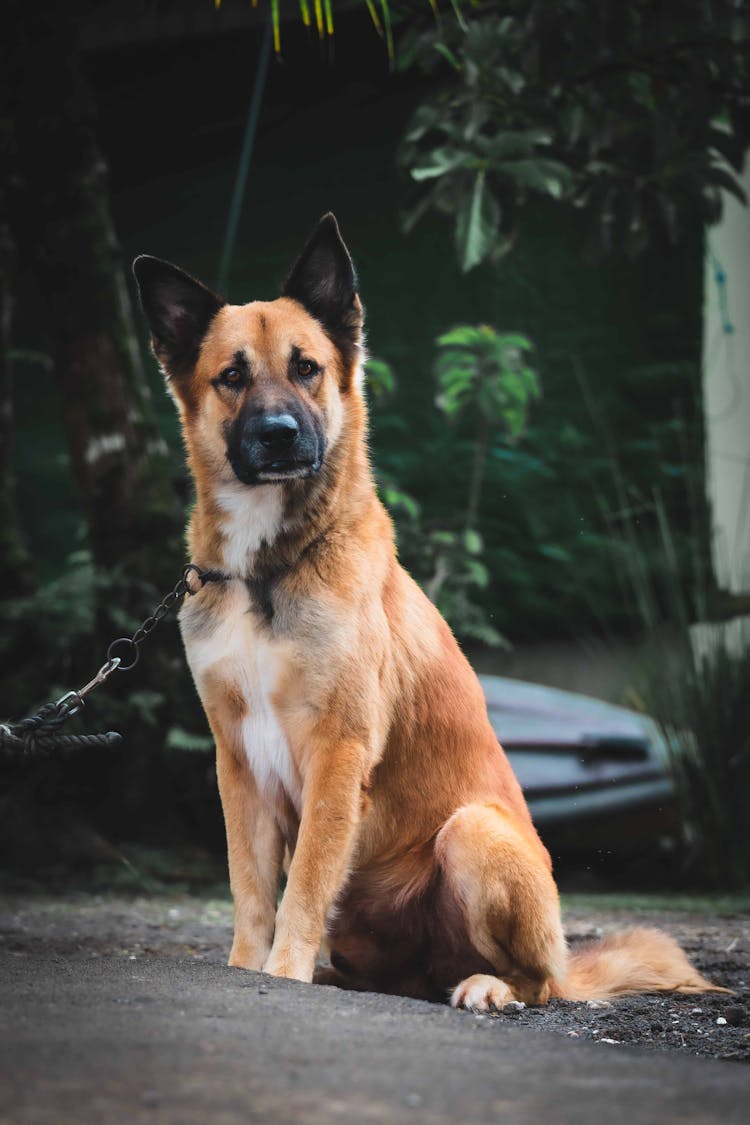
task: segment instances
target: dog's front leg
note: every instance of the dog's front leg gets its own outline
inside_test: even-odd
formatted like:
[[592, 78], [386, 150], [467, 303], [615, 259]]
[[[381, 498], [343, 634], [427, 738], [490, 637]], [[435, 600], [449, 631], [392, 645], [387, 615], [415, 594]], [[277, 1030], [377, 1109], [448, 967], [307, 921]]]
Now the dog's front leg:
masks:
[[351, 742], [323, 748], [312, 754], [303, 787], [300, 829], [284, 895], [277, 915], [274, 943], [263, 970], [273, 975], [311, 982], [327, 915], [346, 877], [356, 840], [361, 808], [362, 786], [366, 771], [366, 750], [360, 743]]
[[263, 803], [248, 764], [214, 728], [216, 736], [217, 774], [226, 828], [230, 881], [234, 904], [235, 926], [229, 966], [260, 970], [269, 952], [272, 942], [283, 852], [283, 842], [279, 828], [272, 814]]

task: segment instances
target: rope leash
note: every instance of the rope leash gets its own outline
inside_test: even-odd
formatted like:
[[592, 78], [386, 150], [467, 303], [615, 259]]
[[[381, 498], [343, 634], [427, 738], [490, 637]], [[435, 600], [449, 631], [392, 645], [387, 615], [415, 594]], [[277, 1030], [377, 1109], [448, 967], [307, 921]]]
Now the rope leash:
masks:
[[60, 727], [84, 707], [87, 697], [116, 671], [131, 671], [140, 659], [140, 646], [166, 616], [182, 602], [186, 595], [195, 596], [208, 582], [226, 581], [226, 575], [216, 570], [203, 570], [191, 562], [184, 567], [180, 580], [130, 637], [119, 637], [111, 642], [106, 653], [106, 659], [94, 676], [81, 688], [67, 692], [56, 702], [45, 704], [37, 713], [16, 722], [0, 724], [0, 750], [11, 754], [32, 755], [54, 751], [90, 748], [111, 748], [121, 743], [121, 735], [113, 731], [96, 734], [69, 735], [61, 733]]

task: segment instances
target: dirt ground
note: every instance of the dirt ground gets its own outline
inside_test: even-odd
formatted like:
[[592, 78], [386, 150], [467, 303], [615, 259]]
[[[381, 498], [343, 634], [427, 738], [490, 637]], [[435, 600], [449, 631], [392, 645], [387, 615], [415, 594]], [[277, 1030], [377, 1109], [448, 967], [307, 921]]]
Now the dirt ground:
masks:
[[734, 995], [670, 996], [647, 995], [619, 999], [604, 1007], [559, 1001], [551, 1002], [545, 1009], [528, 1008], [511, 1017], [521, 1025], [552, 1031], [574, 1038], [597, 1040], [611, 1045], [632, 1044], [656, 1050], [678, 1052], [750, 1063], [750, 915], [743, 913], [716, 914], [705, 909], [701, 912], [642, 908], [612, 910], [587, 902], [585, 906], [573, 902], [565, 913], [566, 932], [571, 945], [635, 924], [655, 925], [668, 931], [677, 939], [704, 975], [714, 982], [733, 990]]
[[[457, 1013], [455, 1019], [498, 1021], [607, 1045], [612, 1050], [627, 1044], [658, 1051], [745, 1062], [750, 1062], [750, 913], [708, 900], [687, 900], [681, 909], [664, 909], [663, 900], [640, 899], [621, 902], [612, 896], [573, 898], [565, 902], [565, 927], [572, 944], [634, 924], [655, 924], [674, 934], [707, 977], [733, 990], [734, 995], [676, 996], [642, 996], [618, 1000], [611, 1005], [578, 1004], [554, 1000], [546, 1007], [481, 1017]], [[51, 958], [116, 958], [135, 962], [152, 956], [223, 964], [231, 942], [231, 903], [227, 900], [184, 895], [140, 897], [82, 894], [59, 896], [12, 893], [0, 896], [0, 951], [11, 957], [30, 955]]]

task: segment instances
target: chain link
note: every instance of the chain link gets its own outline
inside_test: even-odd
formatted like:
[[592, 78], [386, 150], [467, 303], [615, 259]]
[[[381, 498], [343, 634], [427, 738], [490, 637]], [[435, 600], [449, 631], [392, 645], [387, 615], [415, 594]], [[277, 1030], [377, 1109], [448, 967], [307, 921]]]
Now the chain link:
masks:
[[[108, 663], [117, 658], [120, 671], [128, 671], [135, 667], [140, 658], [140, 646], [159, 624], [186, 595], [195, 595], [206, 582], [221, 580], [226, 576], [216, 571], [203, 571], [194, 564], [187, 564], [184, 569], [181, 578], [147, 618], [141, 624], [130, 637], [120, 637], [112, 641], [107, 650]], [[125, 652], [118, 658], [113, 654], [118, 645]], [[196, 588], [190, 584], [193, 575], [198, 584]]]
[[[45, 705], [38, 713], [13, 724], [0, 724], [0, 747], [27, 753], [33, 750], [60, 747], [72, 748], [76, 745], [113, 745], [120, 737], [112, 732], [101, 735], [65, 736], [57, 733], [59, 726], [83, 707], [88, 695], [117, 671], [128, 671], [135, 667], [140, 657], [140, 646], [159, 624], [187, 596], [197, 594], [206, 583], [226, 580], [227, 575], [215, 570], [203, 570], [191, 562], [185, 566], [180, 579], [130, 637], [115, 638], [108, 647], [105, 661], [94, 676], [80, 688], [66, 693], [54, 703]], [[120, 655], [114, 651], [119, 647]]]

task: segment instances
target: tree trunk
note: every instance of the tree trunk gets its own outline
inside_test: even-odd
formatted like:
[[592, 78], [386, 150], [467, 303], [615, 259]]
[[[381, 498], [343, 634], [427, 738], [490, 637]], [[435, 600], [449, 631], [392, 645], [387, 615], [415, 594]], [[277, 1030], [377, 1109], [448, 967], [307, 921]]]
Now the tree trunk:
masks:
[[[7, 120], [12, 123], [13, 188], [10, 211], [12, 232], [19, 258], [38, 289], [38, 336], [34, 343], [52, 355], [72, 471], [81, 498], [95, 570], [96, 636], [71, 635], [65, 639], [64, 684], [82, 682], [102, 663], [108, 641], [133, 629], [177, 581], [183, 560], [181, 507], [177, 499], [167, 447], [159, 434], [137, 343], [121, 254], [109, 209], [106, 168], [95, 138], [95, 103], [81, 70], [75, 42], [75, 21], [86, 18], [86, 0], [64, 5], [29, 4], [26, 0], [9, 0], [4, 17], [0, 81]], [[87, 708], [87, 722], [96, 730], [97, 710], [108, 715], [102, 720], [132, 735], [131, 744], [158, 746], [175, 714], [188, 726], [194, 693], [184, 667], [176, 626], [164, 625], [138, 668], [126, 678], [128, 689], [140, 693], [141, 715], [123, 692], [126, 683], [118, 681], [119, 691], [97, 693]], [[45, 672], [46, 649], [35, 646], [35, 658], [48, 693], [48, 682], [61, 683], [61, 670], [57, 665]], [[19, 714], [29, 705], [20, 699], [13, 707]]]
[[11, 22], [15, 47], [10, 88], [15, 105], [16, 139], [21, 186], [16, 209], [19, 244], [30, 257], [45, 306], [43, 313], [54, 361], [72, 469], [83, 503], [94, 561], [101, 571], [122, 564], [131, 578], [163, 585], [173, 580], [181, 555], [179, 544], [181, 517], [172, 483], [166, 447], [157, 430], [149, 391], [140, 360], [121, 255], [109, 211], [106, 166], [95, 141], [95, 109], [92, 94], [80, 71], [70, 5], [39, 5], [13, 0]]
[[[75, 23], [86, 19], [88, 0], [56, 4], [9, 0], [4, 10], [0, 43], [0, 124], [13, 123], [0, 144], [13, 158], [11, 229], [24, 270], [38, 290], [31, 311], [35, 345], [52, 355], [71, 466], [82, 502], [95, 569], [96, 635], [90, 636], [77, 600], [87, 597], [85, 588], [73, 593], [61, 583], [55, 596], [56, 634], [49, 628], [44, 601], [30, 605], [15, 635], [0, 650], [11, 666], [2, 684], [8, 698], [0, 714], [17, 719], [64, 687], [77, 688], [97, 670], [113, 637], [130, 632], [176, 582], [183, 559], [182, 520], [165, 443], [159, 435], [136, 340], [122, 260], [109, 209], [106, 168], [96, 142], [94, 100], [82, 74], [75, 41]], [[125, 735], [124, 750], [88, 757], [84, 784], [56, 759], [40, 762], [27, 797], [11, 784], [13, 798], [30, 818], [45, 816], [45, 801], [34, 795], [44, 789], [79, 801], [94, 823], [99, 810], [87, 793], [114, 792], [118, 822], [161, 837], [182, 814], [165, 750], [165, 736], [172, 725], [200, 731], [204, 727], [183, 658], [177, 628], [173, 620], [161, 627], [138, 665], [127, 677], [116, 676], [88, 699], [80, 721], [88, 731], [117, 729]], [[10, 415], [5, 415], [1, 438], [9, 437]], [[2, 259], [3, 296], [7, 291], [7, 266]], [[44, 496], [39, 496], [39, 518], [45, 517]]]
[[12, 432], [13, 414], [11, 336], [13, 305], [13, 289], [12, 280], [14, 255], [10, 229], [5, 219], [5, 194], [0, 187], [0, 586], [5, 600], [29, 593], [33, 586], [32, 569], [15, 503], [12, 464]]

